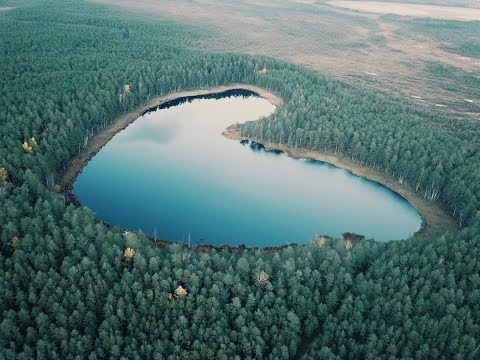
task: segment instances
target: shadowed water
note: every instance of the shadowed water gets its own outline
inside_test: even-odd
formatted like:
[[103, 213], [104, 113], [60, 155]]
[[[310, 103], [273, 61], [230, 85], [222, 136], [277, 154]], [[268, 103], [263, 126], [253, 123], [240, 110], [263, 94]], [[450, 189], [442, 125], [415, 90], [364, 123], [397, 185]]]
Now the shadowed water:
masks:
[[293, 242], [299, 243], [311, 240], [316, 233], [338, 236], [347, 231], [382, 240], [406, 238], [420, 228], [421, 219], [416, 211], [401, 197], [382, 186], [325, 163], [310, 160], [292, 159], [278, 153], [266, 151], [261, 147], [226, 139], [221, 134], [224, 129], [234, 123], [254, 120], [272, 113], [276, 109], [269, 102], [248, 92], [236, 90], [208, 97], [179, 99], [145, 114], [113, 138], [88, 164], [74, 184], [74, 193], [80, 202], [91, 209], [100, 220], [132, 230], [140, 229], [144, 232], [162, 239], [186, 241], [190, 232], [192, 244], [203, 243], [217, 245], [275, 246]]

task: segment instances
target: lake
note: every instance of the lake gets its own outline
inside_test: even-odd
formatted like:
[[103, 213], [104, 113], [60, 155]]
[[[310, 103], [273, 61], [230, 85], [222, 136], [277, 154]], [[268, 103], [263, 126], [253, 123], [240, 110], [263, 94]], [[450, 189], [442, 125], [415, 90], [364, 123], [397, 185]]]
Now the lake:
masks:
[[228, 140], [220, 134], [230, 125], [256, 119], [272, 114], [276, 107], [264, 99], [247, 90], [232, 90], [220, 94], [176, 99], [146, 113], [115, 136], [89, 162], [74, 183], [73, 192], [81, 204], [90, 208], [98, 219], [133, 231], [140, 229], [145, 233], [161, 239], [186, 242], [190, 237], [192, 245], [202, 244], [219, 245], [226, 244], [234, 246], [242, 244], [252, 247], [277, 246], [292, 242], [299, 243], [311, 241], [317, 233], [340, 237], [343, 232], [352, 232], [382, 241], [407, 238], [421, 228], [421, 218], [415, 209], [402, 197], [377, 183], [359, 177], [326, 163], [302, 159], [293, 159], [277, 152], [266, 151], [261, 145]]

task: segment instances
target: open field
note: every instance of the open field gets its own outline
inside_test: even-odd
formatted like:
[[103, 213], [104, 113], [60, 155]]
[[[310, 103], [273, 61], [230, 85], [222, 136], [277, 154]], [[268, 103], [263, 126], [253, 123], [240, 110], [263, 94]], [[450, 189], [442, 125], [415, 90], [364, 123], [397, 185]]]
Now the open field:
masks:
[[[218, 35], [199, 42], [196, 47], [219, 52], [240, 52], [257, 55], [266, 55], [278, 58], [313, 69], [330, 76], [382, 92], [407, 99], [436, 112], [445, 112], [462, 119], [477, 121], [480, 117], [480, 93], [472, 94], [472, 87], [457, 79], [467, 76], [474, 80], [480, 77], [480, 57], [466, 56], [459, 47], [465, 45], [466, 53], [475, 55], [477, 50], [475, 36], [477, 23], [464, 22], [463, 27], [453, 28], [443, 20], [437, 26], [444, 26], [448, 36], [439, 40], [436, 21], [428, 27], [407, 18], [357, 12], [333, 6], [324, 1], [303, 1], [271, 0], [261, 1], [249, 0], [240, 2], [227, 0], [220, 4], [206, 0], [191, 1], [183, 0], [172, 2], [161, 0], [94, 0], [101, 3], [117, 5], [153, 19], [177, 21], [195, 26], [205, 26], [211, 28]], [[433, 74], [426, 67], [432, 62], [442, 64], [456, 70], [462, 76], [452, 77]], [[465, 98], [474, 100], [473, 105], [465, 107]], [[471, 5], [469, 1], [463, 5]]]
[[453, 7], [430, 5], [415, 4], [395, 3], [389, 3], [387, 7], [384, 2], [370, 1], [332, 1], [327, 3], [329, 4], [338, 7], [364, 12], [379, 14], [390, 14], [402, 16], [429, 18], [447, 20], [472, 21], [480, 21], [480, 9], [476, 9], [463, 7]]

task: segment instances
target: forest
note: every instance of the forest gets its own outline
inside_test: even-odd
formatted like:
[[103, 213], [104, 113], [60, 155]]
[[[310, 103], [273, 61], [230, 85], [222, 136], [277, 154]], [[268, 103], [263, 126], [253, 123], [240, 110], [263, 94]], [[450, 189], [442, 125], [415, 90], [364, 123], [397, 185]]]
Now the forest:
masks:
[[[14, 8], [0, 12], [0, 258], [0, 359], [148, 359], [420, 359], [478, 359], [480, 355], [480, 136], [477, 123], [416, 107], [413, 103], [327, 77], [307, 69], [268, 57], [198, 51], [195, 44], [216, 35], [207, 29], [155, 21], [101, 5], [80, 1], [41, 0], [37, 1], [0, 1], [0, 5]], [[458, 232], [384, 243], [367, 240], [353, 244], [341, 239], [321, 237], [307, 244], [272, 250], [190, 248], [177, 244], [153, 243], [141, 232], [128, 233], [98, 221], [88, 209], [65, 203], [66, 192], [57, 184], [70, 161], [84, 150], [92, 137], [122, 114], [158, 95], [235, 83], [255, 84], [281, 96], [285, 101], [272, 116], [238, 126], [242, 134], [264, 141], [336, 154], [380, 170], [427, 199], [441, 203], [457, 221]]]

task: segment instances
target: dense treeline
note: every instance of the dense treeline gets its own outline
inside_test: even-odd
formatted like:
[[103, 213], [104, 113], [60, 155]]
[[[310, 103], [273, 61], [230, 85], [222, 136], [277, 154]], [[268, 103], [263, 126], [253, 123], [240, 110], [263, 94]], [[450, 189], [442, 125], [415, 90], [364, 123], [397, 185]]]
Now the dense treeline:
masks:
[[[76, 1], [37, 1], [0, 14], [0, 74], [0, 357], [5, 359], [128, 358], [288, 359], [305, 352], [308, 358], [360, 358], [399, 357], [474, 358], [478, 357], [480, 277], [478, 212], [480, 195], [479, 140], [473, 124], [452, 124], [450, 119], [416, 110], [409, 106], [272, 59], [230, 54], [209, 54], [193, 50], [196, 42], [212, 33], [178, 25], [131, 18], [104, 7]], [[323, 238], [310, 244], [273, 251], [246, 250], [235, 252], [189, 249], [179, 245], [152, 245], [142, 233], [129, 233], [97, 223], [88, 210], [65, 205], [56, 183], [67, 163], [84, 149], [90, 138], [118, 116], [157, 94], [239, 82], [255, 84], [279, 93], [286, 101], [272, 117], [242, 126], [242, 131], [263, 140], [338, 153], [383, 170], [427, 196], [444, 202], [465, 228], [459, 235], [383, 244], [367, 241], [358, 244]]]
[[[400, 184], [408, 185], [430, 200], [440, 200], [449, 207], [453, 216], [457, 217], [460, 226], [474, 222], [480, 205], [480, 140], [476, 124], [463, 123], [424, 111], [420, 112], [408, 105], [398, 101], [394, 102], [365, 91], [298, 71], [295, 78], [300, 80], [301, 87], [285, 94], [290, 101], [272, 116], [262, 120], [243, 124], [239, 127], [244, 135], [292, 147], [300, 147], [347, 156], [361, 164], [380, 169], [398, 180]], [[278, 73], [283, 73], [283, 70], [272, 70], [270, 76], [274, 77]]]
[[[2, 345], [6, 356], [13, 359], [16, 352], [24, 358], [67, 358], [76, 355], [86, 358], [91, 355], [100, 358], [118, 358], [123, 355], [129, 358], [209, 358], [230, 359], [236, 356], [256, 358], [287, 358], [294, 354], [301, 334], [310, 334], [337, 305], [351, 283], [344, 249], [309, 247], [298, 249], [289, 248], [275, 253], [248, 252], [241, 256], [226, 252], [218, 253], [189, 251], [176, 244], [159, 249], [150, 247], [144, 236], [131, 234], [125, 239], [120, 232], [95, 223], [89, 213], [73, 208], [57, 215], [49, 202], [39, 200], [33, 210], [35, 214], [22, 219], [22, 225], [34, 231], [20, 239], [13, 252], [5, 255], [0, 307], [3, 311], [0, 328]], [[182, 285], [189, 294], [169, 301], [168, 294]], [[125, 261], [122, 254], [126, 246], [135, 248], [134, 261]], [[264, 270], [272, 281], [257, 283], [256, 276]]]
[[333, 358], [344, 358], [357, 359], [361, 358], [380, 359], [386, 358], [423, 359], [478, 359], [480, 350], [478, 340], [480, 328], [480, 287], [479, 264], [480, 252], [478, 236], [471, 231], [466, 231], [455, 237], [448, 236], [434, 241], [417, 241], [397, 242], [390, 244], [388, 251], [379, 255], [365, 274], [358, 274], [355, 280], [355, 285], [347, 295], [336, 314], [329, 317], [325, 323], [321, 336], [317, 337], [306, 359]]

